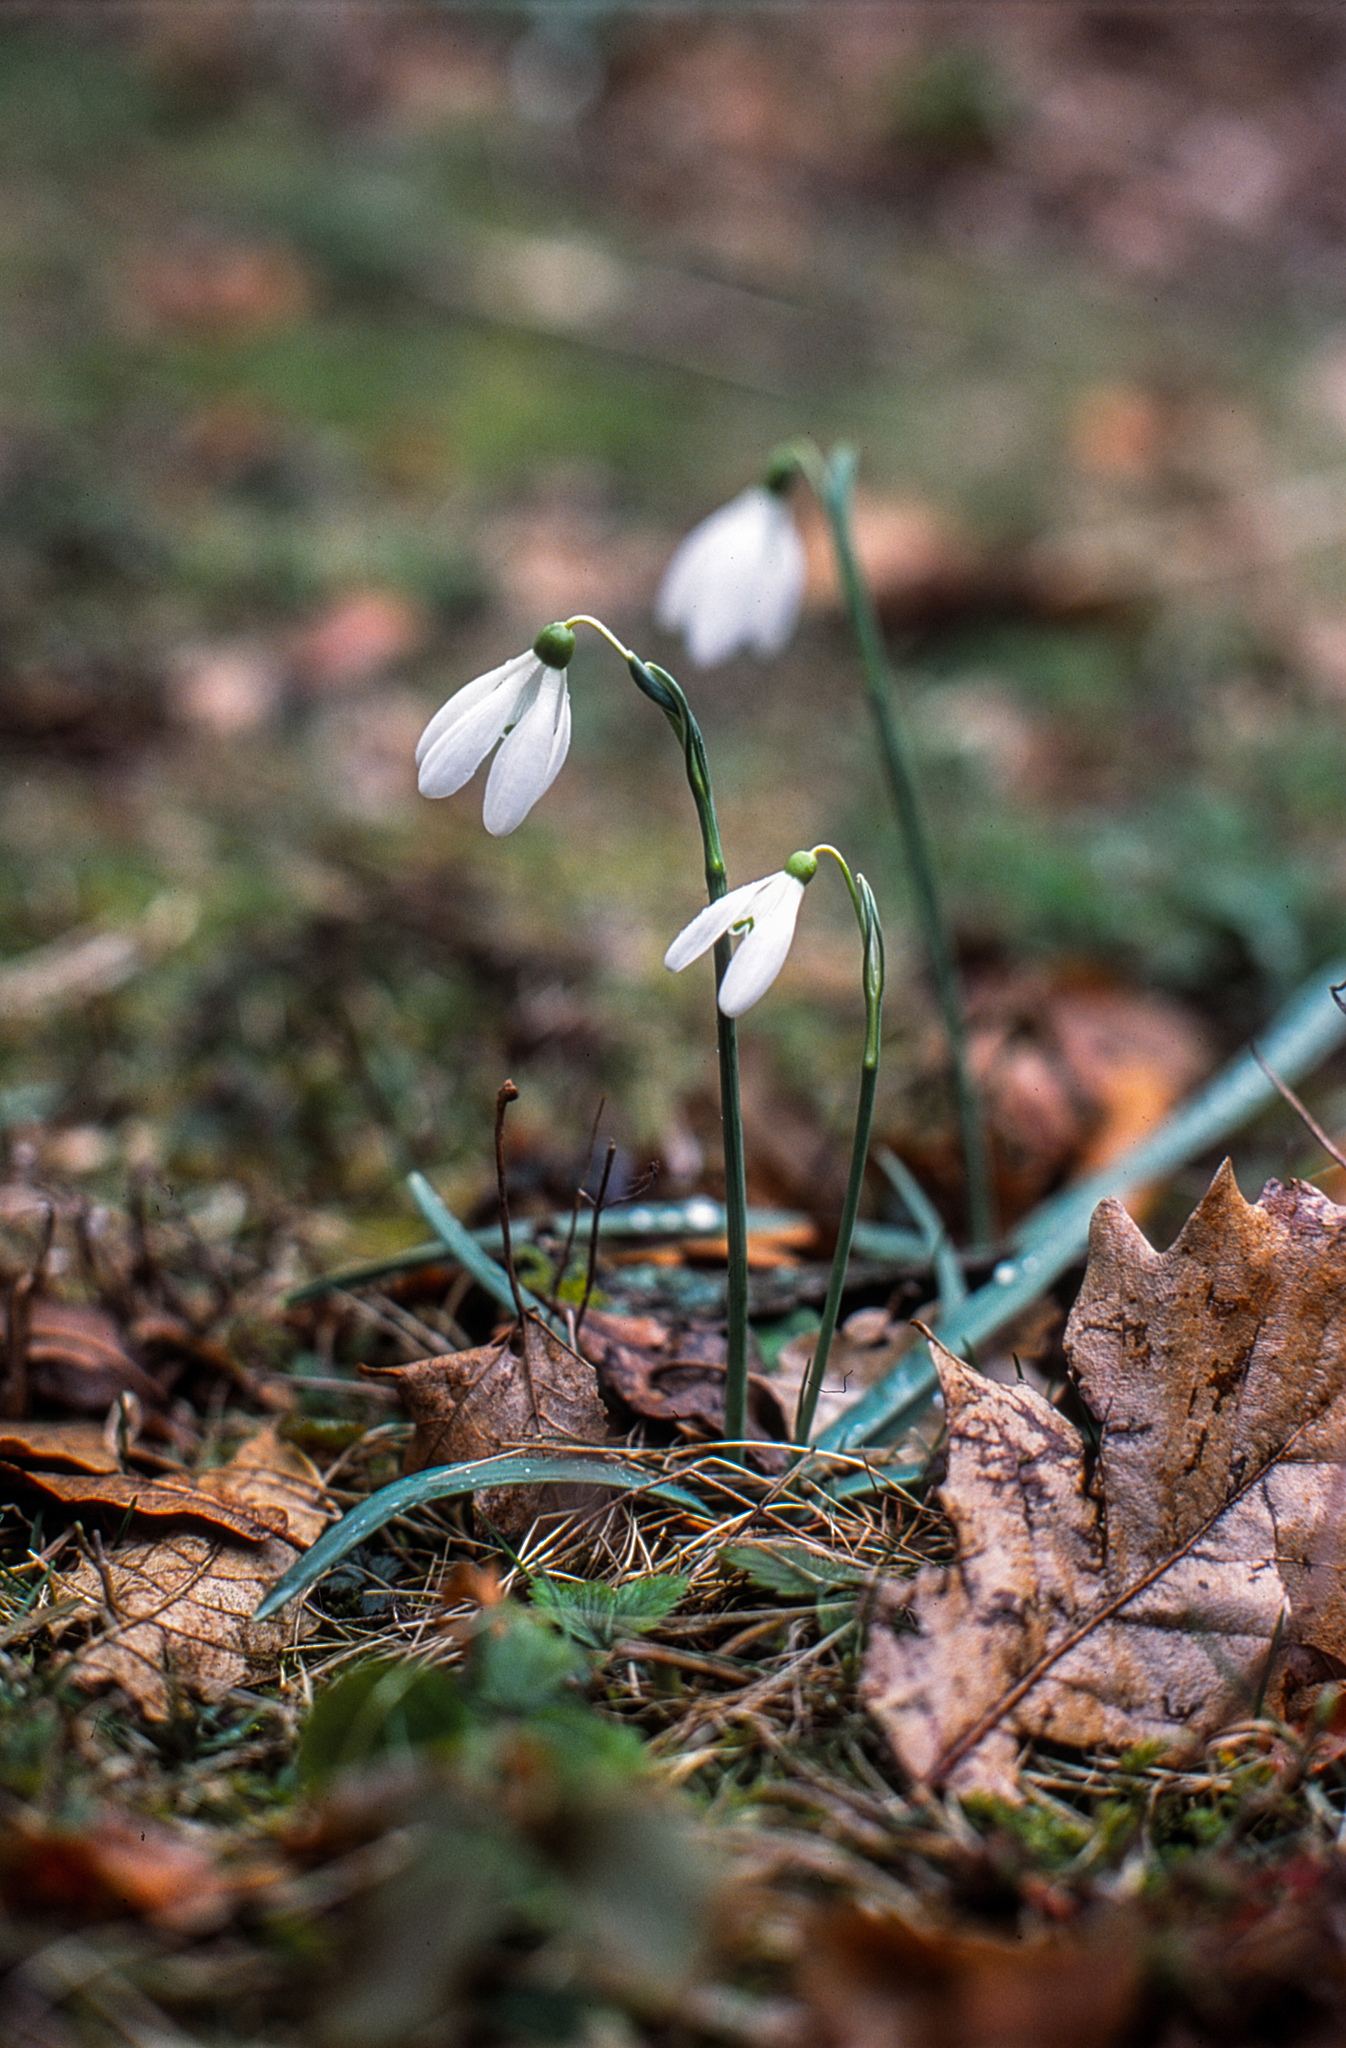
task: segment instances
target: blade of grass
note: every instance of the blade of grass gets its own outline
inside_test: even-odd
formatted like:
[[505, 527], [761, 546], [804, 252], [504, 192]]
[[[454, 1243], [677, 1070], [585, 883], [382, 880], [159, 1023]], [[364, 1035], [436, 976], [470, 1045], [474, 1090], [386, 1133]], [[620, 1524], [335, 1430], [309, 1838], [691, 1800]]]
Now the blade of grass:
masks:
[[[986, 1338], [1029, 1305], [1081, 1255], [1087, 1242], [1089, 1223], [1098, 1202], [1170, 1173], [1226, 1138], [1277, 1097], [1265, 1066], [1292, 1084], [1346, 1041], [1346, 1017], [1331, 998], [1330, 987], [1346, 979], [1346, 963], [1337, 962], [1317, 971], [1257, 1039], [1262, 1065], [1252, 1051], [1243, 1052], [1166, 1120], [1159, 1130], [1109, 1165], [1040, 1205], [1013, 1234], [1016, 1255], [999, 1265], [992, 1280], [972, 1294], [935, 1332], [949, 1349], [960, 1352]], [[894, 1441], [925, 1408], [938, 1383], [927, 1347], [922, 1343], [818, 1437], [819, 1449], [852, 1449]]]
[[301, 1559], [277, 1580], [255, 1610], [254, 1619], [267, 1619], [304, 1592], [351, 1551], [395, 1517], [433, 1501], [455, 1498], [489, 1486], [577, 1483], [606, 1485], [623, 1491], [643, 1491], [660, 1500], [704, 1515], [704, 1504], [692, 1491], [669, 1482], [656, 1481], [638, 1467], [564, 1451], [522, 1455], [513, 1453], [420, 1471], [384, 1486], [330, 1527]]

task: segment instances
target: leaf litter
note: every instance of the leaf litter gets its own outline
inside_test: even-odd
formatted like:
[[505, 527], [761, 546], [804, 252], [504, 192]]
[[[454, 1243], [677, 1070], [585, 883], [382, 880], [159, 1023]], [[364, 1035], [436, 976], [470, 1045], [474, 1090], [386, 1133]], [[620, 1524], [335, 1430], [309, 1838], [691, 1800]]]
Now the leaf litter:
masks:
[[[1332, 1417], [1332, 1275], [1342, 1213], [1300, 1186], [1246, 1205], [1226, 1177], [1169, 1254], [1153, 1254], [1121, 1215], [1102, 1215], [1070, 1337], [1095, 1446], [1058, 1405], [1026, 1403], [1061, 1456], [1055, 1540], [1067, 1550], [1110, 1509], [1109, 1482], [1138, 1494], [1125, 1535], [1147, 1570], [1154, 1543], [1187, 1541], [1185, 1463], [1204, 1427], [1198, 1484], [1218, 1443], [1219, 1512], [1187, 1554], [1199, 1563], [1282, 1468], [1312, 1487], [1303, 1559], [1267, 1552], [1286, 1597], [1262, 1598], [1266, 1558], [1235, 1556], [1251, 1633], [1152, 1629], [1207, 1674], [1199, 1719], [1174, 1731], [1144, 1696], [1144, 1658], [1075, 1697], [1079, 1723], [1029, 1724], [1034, 1688], [1008, 1714], [1010, 1762], [946, 1782], [904, 1753], [874, 1679], [883, 1655], [924, 1645], [932, 1591], [965, 1568], [968, 1523], [953, 1491], [963, 1448], [957, 1400], [949, 1398], [949, 1472], [940, 1512], [894, 1486], [839, 1502], [823, 1482], [867, 1461], [836, 1456], [782, 1472], [743, 1467], [693, 1437], [619, 1451], [704, 1502], [579, 1500], [558, 1515], [555, 1487], [500, 1548], [497, 1525], [429, 1506], [402, 1516], [271, 1625], [249, 1619], [262, 1593], [331, 1516], [443, 1448], [456, 1404], [445, 1367], [464, 1360], [467, 1405], [483, 1371], [520, 1378], [522, 1338], [420, 1360], [405, 1356], [434, 1308], [377, 1326], [338, 1305], [340, 1327], [405, 1354], [378, 1383], [418, 1389], [431, 1413], [351, 1433], [310, 1466], [289, 1439], [303, 1414], [231, 1416], [234, 1456], [179, 1480], [238, 1513], [287, 1518], [259, 1543], [114, 1523], [4, 1596], [26, 1645], [48, 1604], [58, 1726], [74, 1730], [117, 1794], [72, 1826], [45, 1793], [0, 1812], [0, 1865], [60, 1922], [94, 1930], [119, 1910], [142, 1931], [104, 1981], [118, 2026], [150, 2007], [195, 2025], [245, 1956], [264, 2012], [279, 1992], [246, 1928], [302, 1922], [342, 1967], [308, 1998], [317, 2042], [355, 2038], [400, 2042], [432, 2013], [475, 2010], [466, 1972], [521, 1990], [505, 1930], [553, 1885], [577, 1914], [595, 1881], [610, 1916], [620, 1889], [625, 1960], [599, 1953], [592, 1918], [568, 1921], [568, 1985], [701, 2039], [864, 2048], [873, 2037], [991, 2044], [1122, 2040], [1151, 1995], [1158, 1944], [1178, 1913], [1177, 1994], [1219, 2040], [1240, 2040], [1235, 2020], [1334, 1954], [1336, 1770], [1346, 1731], [1332, 1688], [1330, 1556], [1312, 1532], [1333, 1510], [1333, 1469], [1312, 1432], [1290, 1445], [1314, 1401]], [[290, 1757], [295, 1704], [306, 1694], [341, 1707], [340, 1764], [310, 1768], [302, 1803], [212, 1830], [199, 1885], [188, 1869], [202, 1836], [177, 1833], [192, 1774], [152, 1761], [133, 1732], [220, 1728], [224, 1743], [207, 1798], [233, 1800], [230, 1756]], [[127, 1796], [157, 1803], [164, 1868], [182, 1867], [202, 1909], [179, 1924], [119, 1845]], [[125, 1461], [126, 1429], [9, 1424], [29, 1471]], [[1242, 1366], [1239, 1390], [1192, 1401], [1191, 1360], [1218, 1332]], [[676, 1869], [680, 1889], [663, 1962], [634, 1902]], [[1318, 1323], [1296, 1380], [1273, 1401], [1299, 1285]], [[708, 1821], [677, 1847], [673, 1808], [648, 1807], [655, 1782], [692, 1791]], [[944, 1359], [950, 1385], [1021, 1414], [1027, 1397]], [[547, 1862], [561, 1813], [599, 1860], [589, 1874]], [[998, 1512], [1021, 1521], [1024, 1466], [1001, 1446]], [[945, 1699], [929, 1746], [947, 1752], [969, 1725]], [[451, 1904], [466, 1870], [485, 1904], [470, 1929]], [[197, 1992], [165, 1988], [163, 1958], [191, 1956]], [[440, 1960], [427, 1974], [393, 1931], [418, 1928]], [[969, 1652], [959, 1671], [983, 1713], [996, 1702]], [[1235, 1923], [1276, 1931], [1272, 1954], [1236, 1946]], [[531, 1363], [576, 1356], [539, 1329]], [[1224, 1974], [1239, 1990], [1223, 2007], [1202, 1987]], [[1173, 1381], [1143, 1368], [1140, 1326]], [[721, 1962], [699, 1946], [710, 1924], [720, 1927]], [[42, 1978], [49, 2007], [79, 1999]], [[999, 1725], [965, 1759], [996, 1755]], [[461, 1947], [428, 1932], [450, 1915]], [[1134, 1896], [1136, 1857], [1149, 1873], [1145, 1899]], [[1051, 1608], [1036, 1583], [1021, 1606]], [[560, 1408], [533, 1402], [566, 1435]]]

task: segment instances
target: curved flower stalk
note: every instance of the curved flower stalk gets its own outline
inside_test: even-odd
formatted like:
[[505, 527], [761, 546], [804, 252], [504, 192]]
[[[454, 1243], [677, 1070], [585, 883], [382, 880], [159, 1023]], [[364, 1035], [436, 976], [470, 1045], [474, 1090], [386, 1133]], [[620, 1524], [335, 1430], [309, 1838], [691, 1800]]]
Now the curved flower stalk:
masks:
[[420, 794], [434, 798], [450, 796], [465, 786], [492, 748], [499, 743], [486, 785], [482, 819], [489, 833], [501, 837], [515, 830], [555, 779], [566, 757], [572, 728], [566, 670], [575, 646], [573, 631], [559, 624], [545, 628], [530, 650], [460, 688], [429, 722], [416, 748]]
[[782, 871], [732, 890], [703, 909], [672, 942], [665, 955], [664, 966], [677, 973], [726, 936], [741, 934], [741, 941], [717, 988], [717, 1006], [726, 1017], [738, 1018], [764, 995], [779, 974], [789, 951], [805, 887], [817, 870], [817, 859], [812, 852], [792, 854]]
[[[678, 740], [701, 832], [707, 893], [713, 905], [726, 894], [727, 880], [703, 736], [680, 685], [667, 671], [642, 661], [598, 620], [581, 614], [543, 629], [531, 650], [462, 688], [432, 719], [417, 747], [420, 790], [429, 797], [449, 796], [464, 786], [493, 747], [500, 743], [485, 790], [484, 823], [497, 836], [515, 829], [558, 774], [568, 747], [571, 725], [565, 670], [574, 652], [576, 626], [590, 626], [620, 655], [638, 689], [664, 713]], [[727, 1281], [726, 1439], [740, 1443], [746, 1432], [748, 1290], [746, 1188], [735, 1022], [717, 1007], [716, 1022], [724, 1149]], [[714, 943], [718, 987], [732, 963], [728, 932]]]
[[[839, 446], [828, 459], [808, 439], [784, 444], [772, 457], [766, 483], [745, 492], [693, 530], [674, 554], [655, 605], [658, 622], [683, 632], [692, 657], [706, 667], [725, 660], [743, 644], [771, 654], [785, 644], [797, 618], [803, 583], [803, 549], [781, 495], [796, 475], [804, 477], [826, 516], [844, 602], [853, 632], [905, 855], [928, 964], [947, 1037], [964, 1158], [970, 1233], [975, 1242], [990, 1241], [994, 1220], [988, 1156], [980, 1106], [967, 1055], [963, 992], [920, 800], [918, 783], [873, 597], [859, 564], [854, 541], [852, 502], [856, 461], [853, 450]], [[752, 546], [753, 523], [768, 519], [760, 500], [773, 500], [776, 531], [784, 520], [797, 552], [797, 589], [792, 603], [785, 602], [786, 576], [767, 567], [767, 549]], [[753, 641], [746, 623], [756, 616], [771, 621], [777, 636]]]
[[798, 1404], [794, 1435], [797, 1445], [807, 1444], [839, 1314], [868, 1154], [879, 1065], [885, 969], [882, 927], [872, 889], [863, 875], [854, 875], [837, 849], [827, 844], [793, 854], [779, 872], [730, 891], [697, 915], [672, 942], [665, 956], [665, 967], [679, 972], [718, 941], [741, 932], [739, 947], [719, 982], [718, 1005], [728, 1016], [739, 1016], [769, 990], [787, 958], [805, 888], [816, 874], [821, 854], [836, 860], [851, 898], [861, 936], [866, 1031], [848, 1182], [818, 1338]]
[[745, 647], [767, 658], [784, 648], [798, 619], [806, 578], [805, 548], [784, 497], [792, 471], [749, 488], [696, 526], [679, 545], [666, 570], [656, 598], [655, 616], [662, 628], [682, 635], [692, 660], [702, 667], [717, 666]]

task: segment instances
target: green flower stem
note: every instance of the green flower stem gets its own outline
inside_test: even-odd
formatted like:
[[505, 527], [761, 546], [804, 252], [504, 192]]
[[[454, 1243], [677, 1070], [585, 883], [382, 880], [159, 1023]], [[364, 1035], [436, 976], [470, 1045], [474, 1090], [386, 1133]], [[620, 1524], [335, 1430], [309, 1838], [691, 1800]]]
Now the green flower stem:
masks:
[[[725, 1409], [725, 1439], [731, 1446], [745, 1441], [747, 1425], [747, 1385], [748, 1299], [746, 1175], [735, 1020], [724, 1016], [717, 1004], [715, 1010], [723, 1137], [727, 1255], [727, 1355]], [[643, 662], [599, 621], [585, 614], [564, 622], [571, 628], [584, 623], [596, 631], [620, 654], [638, 688], [663, 711], [678, 738], [702, 836], [708, 901], [719, 901], [727, 892], [728, 884], [703, 736], [679, 683], [663, 668]], [[728, 934], [713, 948], [716, 993], [733, 955]]]
[[818, 1337], [798, 1402], [793, 1439], [799, 1447], [807, 1446], [839, 1316], [870, 1143], [880, 1055], [880, 1034], [885, 968], [882, 926], [870, 886], [863, 875], [853, 876], [842, 856], [830, 845], [813, 848], [814, 854], [830, 853], [840, 866], [855, 910], [862, 941], [866, 1031], [848, 1181]]
[[[716, 943], [713, 953], [717, 999], [715, 1011], [723, 1138], [727, 1256], [727, 1354], [725, 1404], [725, 1440], [732, 1445], [744, 1442], [747, 1428], [747, 1380], [748, 1296], [746, 1175], [735, 1020], [720, 1012], [717, 992], [732, 958], [731, 940], [727, 934]], [[680, 686], [667, 671], [631, 656], [627, 665], [638, 686], [662, 708], [682, 743], [687, 777], [701, 830], [708, 901], [715, 902], [727, 894], [727, 874], [720, 840], [703, 737]]]
[[910, 874], [930, 971], [948, 1042], [966, 1175], [969, 1233], [973, 1243], [988, 1244], [994, 1236], [995, 1218], [987, 1147], [980, 1104], [968, 1061], [963, 989], [938, 886], [932, 849], [922, 812], [910, 748], [897, 707], [896, 679], [889, 663], [873, 597], [859, 564], [854, 542], [852, 506], [856, 460], [854, 449], [838, 447], [826, 462], [811, 444], [796, 444], [793, 450], [798, 466], [811, 485], [827, 517], [845, 602], [856, 642]]

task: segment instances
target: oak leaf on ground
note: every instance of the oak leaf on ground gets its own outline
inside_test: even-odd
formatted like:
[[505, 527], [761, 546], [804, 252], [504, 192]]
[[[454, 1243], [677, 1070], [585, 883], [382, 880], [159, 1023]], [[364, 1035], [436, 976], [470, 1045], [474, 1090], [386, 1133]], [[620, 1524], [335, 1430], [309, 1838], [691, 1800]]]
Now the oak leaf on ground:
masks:
[[[531, 1316], [524, 1316], [520, 1328], [487, 1345], [366, 1372], [396, 1387], [415, 1423], [405, 1462], [407, 1472], [493, 1457], [513, 1448], [542, 1444], [591, 1445], [607, 1441], [608, 1421], [591, 1364]], [[514, 1486], [483, 1489], [477, 1497], [485, 1513], [508, 1537], [521, 1534], [541, 1515], [587, 1504], [592, 1496], [583, 1489], [558, 1486]]]
[[260, 1624], [251, 1617], [263, 1594], [316, 1538], [329, 1517], [319, 1475], [302, 1453], [280, 1440], [270, 1424], [245, 1443], [226, 1465], [196, 1476], [195, 1485], [245, 1518], [265, 1518], [285, 1531], [245, 1546], [180, 1528], [160, 1540], [123, 1542], [107, 1551], [102, 1572], [90, 1559], [60, 1577], [59, 1594], [82, 1598], [102, 1613], [103, 1625], [74, 1658], [69, 1676], [88, 1691], [114, 1683], [132, 1697], [150, 1720], [168, 1720], [183, 1693], [211, 1702], [232, 1687], [270, 1671], [293, 1637], [293, 1609]]
[[[1067, 1356], [1099, 1438], [1091, 1470], [1079, 1431], [1032, 1388], [994, 1384], [942, 1350], [937, 1359], [948, 1419], [948, 1475], [941, 1494], [958, 1542], [953, 1566], [924, 1569], [913, 1588], [891, 1589], [888, 1618], [872, 1632], [863, 1691], [902, 1765], [917, 1780], [1012, 1794], [1015, 1756], [1025, 1740], [1120, 1748], [1153, 1741], [1175, 1761], [1261, 1702], [1278, 1712], [1307, 1664], [1327, 1679], [1346, 1660], [1346, 1593], [1341, 1585], [1339, 1532], [1346, 1505], [1346, 1212], [1303, 1183], [1269, 1183], [1257, 1205], [1246, 1204], [1227, 1164], [1169, 1251], [1155, 1253], [1119, 1202], [1103, 1202], [1093, 1217], [1087, 1275], [1066, 1330]], [[897, 1605], [918, 1625], [901, 1633]]]

